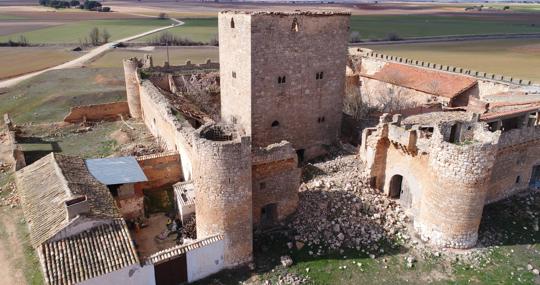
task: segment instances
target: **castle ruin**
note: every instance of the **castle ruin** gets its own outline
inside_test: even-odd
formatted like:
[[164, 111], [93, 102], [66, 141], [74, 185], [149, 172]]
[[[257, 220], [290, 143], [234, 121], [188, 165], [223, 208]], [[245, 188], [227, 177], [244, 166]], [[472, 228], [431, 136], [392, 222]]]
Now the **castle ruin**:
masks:
[[[173, 284], [198, 280], [224, 269], [249, 264], [253, 259], [253, 231], [274, 226], [295, 212], [299, 199], [298, 192], [302, 179], [302, 163], [324, 155], [329, 147], [340, 143], [344, 123], [343, 103], [350, 90], [358, 92], [366, 105], [384, 110], [376, 114], [378, 123], [350, 136], [358, 145], [359, 161], [372, 186], [382, 194], [398, 200], [411, 216], [416, 230], [423, 239], [438, 246], [454, 248], [472, 248], [476, 243], [484, 205], [540, 186], [540, 87], [527, 82], [411, 60], [382, 55], [360, 49], [347, 50], [349, 14], [336, 12], [263, 12], [225, 11], [218, 15], [220, 63], [192, 64], [155, 66], [150, 56], [123, 60], [127, 100], [102, 110], [105, 117], [117, 112], [142, 121], [167, 152], [126, 161], [133, 173], [144, 173], [119, 182], [100, 180], [90, 162], [53, 154], [17, 172], [17, 182], [24, 193], [23, 206], [26, 215], [37, 218], [36, 209], [45, 202], [34, 197], [32, 171], [49, 171], [55, 187], [45, 189], [66, 203], [54, 213], [54, 226], [44, 237], [30, 228], [35, 247], [46, 255], [40, 260], [49, 284], [132, 282], [136, 284]], [[195, 216], [196, 237], [183, 243], [137, 255], [128, 235], [126, 221], [136, 220], [146, 215], [145, 191], [161, 194], [164, 186], [173, 189], [176, 215], [187, 224], [191, 216]], [[56, 269], [80, 263], [61, 254], [64, 239], [81, 251], [81, 260], [95, 251], [76, 244], [79, 236], [96, 240], [104, 229], [116, 237], [114, 246], [128, 249], [115, 258], [124, 260], [120, 267], [85, 276]], [[96, 107], [73, 108], [68, 118], [74, 121], [91, 118], [84, 113]], [[76, 188], [74, 169], [86, 180], [87, 188]], [[84, 192], [99, 189], [99, 197]], [[98, 207], [94, 202], [98, 198], [106, 203]], [[388, 99], [401, 103], [390, 106]]]

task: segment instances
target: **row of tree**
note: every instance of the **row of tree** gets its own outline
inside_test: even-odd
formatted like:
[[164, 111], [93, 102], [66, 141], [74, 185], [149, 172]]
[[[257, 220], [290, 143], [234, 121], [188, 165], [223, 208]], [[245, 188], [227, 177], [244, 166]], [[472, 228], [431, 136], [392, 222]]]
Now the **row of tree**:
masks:
[[164, 32], [147, 41], [147, 45], [158, 46], [188, 46], [205, 45], [210, 44], [208, 45], [218, 46], [218, 41], [216, 36], [207, 43], [199, 41], [195, 41], [189, 38], [187, 38], [176, 36], [168, 32]]
[[103, 7], [101, 3], [97, 1], [91, 0], [87, 0], [82, 3], [77, 0], [66, 1], [62, 0], [39, 0], [39, 5], [51, 7], [56, 9], [65, 8], [76, 8], [93, 11], [105, 12], [109, 12], [111, 11], [110, 7]]

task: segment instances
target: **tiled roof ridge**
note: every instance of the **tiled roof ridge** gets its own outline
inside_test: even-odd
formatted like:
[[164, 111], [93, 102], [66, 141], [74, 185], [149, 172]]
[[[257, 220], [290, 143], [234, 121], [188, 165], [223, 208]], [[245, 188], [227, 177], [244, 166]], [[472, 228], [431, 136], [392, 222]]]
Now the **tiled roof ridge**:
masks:
[[148, 257], [146, 262], [149, 264], [155, 264], [160, 263], [187, 252], [210, 244], [220, 240], [224, 240], [224, 236], [221, 234], [215, 234], [217, 235], [210, 236], [206, 238], [198, 240], [192, 243], [185, 245], [178, 245], [155, 253]]
[[135, 157], [137, 161], [152, 159], [157, 158], [169, 156], [177, 155], [179, 154], [175, 151], [171, 150], [167, 150], [167, 151], [160, 153], [151, 154], [139, 156]]
[[58, 164], [57, 160], [57, 156], [61, 156], [63, 155], [56, 154], [53, 152], [51, 152], [53, 166], [54, 166], [55, 171], [60, 179], [67, 196], [71, 198], [73, 197], [73, 193], [71, 191], [69, 187], [69, 183], [66, 178], [61, 168]]

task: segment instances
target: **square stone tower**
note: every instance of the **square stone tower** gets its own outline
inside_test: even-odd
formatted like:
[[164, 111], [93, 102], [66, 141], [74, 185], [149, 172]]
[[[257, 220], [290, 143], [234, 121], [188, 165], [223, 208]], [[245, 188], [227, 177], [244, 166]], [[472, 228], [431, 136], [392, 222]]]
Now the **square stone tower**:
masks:
[[222, 118], [226, 121], [240, 124], [251, 138], [253, 145], [262, 147], [285, 140], [290, 141], [301, 159], [313, 157], [323, 152], [322, 146], [337, 141], [341, 125], [350, 14], [341, 12], [264, 12], [224, 11], [219, 14], [219, 46], [221, 89], [221, 104]]

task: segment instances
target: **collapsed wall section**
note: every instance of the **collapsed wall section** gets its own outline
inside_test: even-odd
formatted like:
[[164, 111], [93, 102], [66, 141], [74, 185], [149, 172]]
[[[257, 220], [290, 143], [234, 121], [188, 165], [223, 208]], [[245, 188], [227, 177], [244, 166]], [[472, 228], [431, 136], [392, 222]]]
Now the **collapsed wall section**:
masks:
[[271, 226], [284, 219], [295, 211], [299, 202], [298, 191], [301, 181], [301, 168], [298, 167], [298, 159], [295, 151], [289, 142], [284, 141], [280, 143], [270, 145], [264, 148], [257, 148], [252, 151], [252, 159], [253, 219], [253, 223], [261, 227]]

